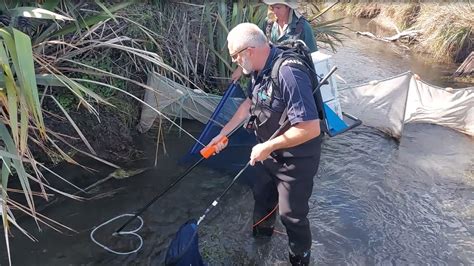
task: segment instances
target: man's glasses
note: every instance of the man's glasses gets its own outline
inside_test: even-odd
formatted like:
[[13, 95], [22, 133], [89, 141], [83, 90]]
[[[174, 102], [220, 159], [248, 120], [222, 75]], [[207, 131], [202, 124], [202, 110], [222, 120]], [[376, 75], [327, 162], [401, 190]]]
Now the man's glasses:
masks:
[[254, 48], [251, 46], [247, 46], [249, 47], [246, 47], [230, 55], [233, 60], [236, 60], [239, 54], [244, 51], [248, 49], [249, 48]]

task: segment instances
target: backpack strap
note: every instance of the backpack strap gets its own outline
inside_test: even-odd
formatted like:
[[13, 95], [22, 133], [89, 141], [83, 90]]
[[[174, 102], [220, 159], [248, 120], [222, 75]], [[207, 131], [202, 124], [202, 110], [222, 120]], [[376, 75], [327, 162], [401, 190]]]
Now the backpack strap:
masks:
[[288, 65], [292, 67], [297, 68], [307, 73], [310, 77], [313, 87], [317, 86], [317, 83], [314, 83], [313, 73], [311, 73], [311, 66], [306, 63], [301, 57], [301, 55], [292, 48], [288, 49], [289, 50], [283, 51], [275, 60], [271, 72], [271, 76], [273, 91], [280, 91], [279, 75], [280, 69], [283, 65]]
[[279, 81], [279, 72], [281, 67], [286, 59], [284, 55], [285, 52], [282, 52], [275, 60], [272, 67], [271, 74], [271, 78], [273, 89], [274, 91], [275, 89], [279, 90], [280, 86]]
[[[281, 88], [279, 80], [279, 76], [280, 68], [284, 65], [288, 65], [294, 68], [300, 69], [308, 74], [312, 85], [312, 90], [318, 86], [319, 81], [313, 66], [312, 62], [305, 62], [312, 59], [307, 56], [297, 51], [298, 48], [290, 48], [283, 51], [275, 60], [271, 71], [272, 95], [270, 103], [271, 105], [273, 102], [275, 93], [281, 94]], [[316, 102], [317, 111], [320, 119], [324, 119], [323, 105], [322, 97], [320, 92], [314, 92], [313, 96]], [[280, 121], [282, 120], [284, 115], [286, 117], [287, 110], [285, 110]], [[280, 95], [281, 98], [284, 95]]]
[[266, 21], [265, 34], [266, 36], [269, 41], [271, 41], [271, 35], [273, 24], [276, 22], [269, 22], [268, 20]]
[[[279, 95], [281, 99], [283, 96], [281, 90], [279, 79], [279, 74], [280, 68], [284, 65], [289, 65], [292, 67], [297, 68], [303, 71], [307, 72], [308, 70], [307, 66], [302, 61], [299, 57], [294, 54], [296, 52], [290, 51], [293, 49], [289, 49], [291, 50], [284, 51], [280, 54], [274, 62], [271, 72], [272, 96], [270, 102], [271, 106], [275, 98], [275, 94]], [[287, 119], [287, 113], [288, 111], [286, 107], [280, 117], [279, 124], [282, 125]]]
[[294, 33], [288, 38], [294, 41], [298, 40], [302, 40], [303, 39], [302, 37], [304, 28], [304, 24], [306, 20], [302, 15], [301, 17], [299, 17], [296, 23], [296, 24], [295, 28]]
[[298, 19], [297, 24], [296, 22], [295, 34], [296, 32], [299, 38], [300, 36], [303, 31], [304, 27], [304, 22], [307, 20], [302, 16], [301, 15]]

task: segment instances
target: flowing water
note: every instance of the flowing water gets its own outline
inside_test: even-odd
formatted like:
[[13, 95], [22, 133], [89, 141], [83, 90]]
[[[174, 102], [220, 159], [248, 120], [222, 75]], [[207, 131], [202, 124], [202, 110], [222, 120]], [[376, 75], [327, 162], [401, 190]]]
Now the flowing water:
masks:
[[[410, 124], [405, 127], [401, 141], [397, 142], [374, 129], [362, 126], [335, 138], [325, 139], [318, 175], [315, 180], [309, 215], [313, 237], [312, 265], [369, 265], [404, 264], [474, 265], [474, 139], [450, 129], [427, 124]], [[166, 139], [169, 155], [160, 157], [158, 167], [127, 179], [108, 181], [92, 192], [113, 192], [114, 195], [82, 202], [68, 200], [44, 211], [45, 215], [73, 228], [80, 232], [64, 235], [44, 227], [40, 233], [31, 221], [21, 223], [40, 241], [34, 244], [15, 229], [11, 244], [14, 265], [161, 265], [169, 242], [181, 224], [191, 218], [198, 218], [207, 206], [230, 183], [230, 177], [203, 167], [198, 167], [180, 184], [143, 214], [144, 226], [139, 232], [145, 242], [143, 248], [136, 254], [125, 256], [111, 254], [92, 243], [88, 235], [93, 227], [120, 214], [133, 212], [165, 188], [185, 168], [175, 163], [192, 144], [191, 140], [172, 131]], [[281, 223], [277, 227], [278, 231], [269, 242], [256, 241], [251, 236], [251, 214], [253, 202], [251, 193], [245, 185], [236, 185], [201, 225], [199, 231], [201, 251], [205, 259], [212, 265], [287, 265], [287, 238]], [[411, 70], [433, 84], [454, 86], [441, 77], [453, 66], [432, 66], [392, 45], [357, 36], [348, 30], [348, 38], [334, 56], [339, 75], [350, 84], [363, 83], [373, 79], [380, 79]], [[136, 238], [118, 239], [109, 235], [126, 219], [114, 223], [97, 233], [97, 238], [109, 246], [124, 251], [133, 249], [139, 244]], [[144, 136], [141, 140], [150, 161], [154, 154], [151, 137]], [[352, 20], [348, 26], [367, 31], [366, 20]], [[197, 134], [202, 126], [194, 122], [184, 124]], [[74, 170], [74, 175], [88, 177], [91, 173]], [[6, 255], [1, 254], [0, 265], [7, 264]]]

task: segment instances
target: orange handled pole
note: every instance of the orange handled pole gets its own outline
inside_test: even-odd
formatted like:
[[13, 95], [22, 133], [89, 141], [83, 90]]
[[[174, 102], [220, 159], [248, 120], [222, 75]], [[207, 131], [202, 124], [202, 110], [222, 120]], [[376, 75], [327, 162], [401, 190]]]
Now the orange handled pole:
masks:
[[207, 159], [214, 155], [215, 154], [217, 149], [217, 145], [221, 144], [226, 145], [228, 144], [229, 138], [230, 137], [238, 130], [247, 123], [250, 118], [249, 116], [248, 118], [239, 123], [239, 125], [238, 125], [231, 130], [226, 136], [224, 136], [217, 142], [211, 146], [207, 147], [207, 146], [200, 150], [200, 153], [203, 158]]
[[226, 145], [228, 144], [228, 137], [226, 136], [222, 136], [222, 138], [216, 143], [211, 146], [207, 147], [207, 146], [200, 150], [200, 155], [206, 159], [207, 159], [214, 155], [215, 154], [217, 149], [217, 145], [221, 144]]

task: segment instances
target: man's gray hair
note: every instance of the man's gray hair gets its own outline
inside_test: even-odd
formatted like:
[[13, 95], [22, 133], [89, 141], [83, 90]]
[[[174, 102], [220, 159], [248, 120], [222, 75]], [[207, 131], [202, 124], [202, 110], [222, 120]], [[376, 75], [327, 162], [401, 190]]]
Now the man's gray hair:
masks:
[[261, 29], [256, 25], [252, 23], [241, 23], [234, 27], [229, 33], [227, 39], [228, 43], [232, 43], [234, 47], [238, 49], [246, 47], [260, 47], [268, 43], [267, 39], [265, 35]]

